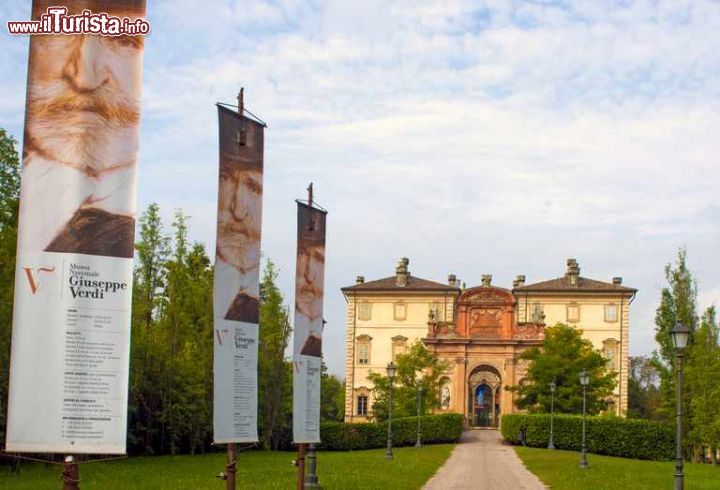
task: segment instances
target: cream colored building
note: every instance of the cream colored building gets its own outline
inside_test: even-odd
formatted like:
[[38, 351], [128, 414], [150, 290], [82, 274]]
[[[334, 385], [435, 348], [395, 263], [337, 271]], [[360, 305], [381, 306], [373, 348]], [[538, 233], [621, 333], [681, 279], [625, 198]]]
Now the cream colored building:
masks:
[[345, 421], [365, 421], [372, 417], [372, 386], [367, 377], [370, 371], [383, 372], [394, 356], [419, 339], [440, 358], [448, 362], [449, 368], [441, 379], [440, 409], [464, 414], [469, 426], [496, 426], [501, 414], [516, 412], [513, 393], [504, 388], [522, 382], [526, 367], [517, 357], [524, 349], [542, 344], [545, 326], [561, 322], [576, 326], [608, 360], [609, 366], [618, 372], [618, 382], [610, 410], [622, 416], [627, 408], [629, 306], [637, 292], [623, 285], [620, 277], [604, 282], [582, 277], [576, 260], [568, 259], [566, 272], [561, 278], [525, 285], [525, 276], [518, 276], [510, 290], [491, 285], [491, 275], [484, 275], [480, 287], [462, 288], [452, 273], [444, 284], [412, 276], [409, 271], [409, 259], [402, 258], [393, 276], [367, 282], [359, 275], [354, 286], [341, 288], [347, 301], [346, 392]]

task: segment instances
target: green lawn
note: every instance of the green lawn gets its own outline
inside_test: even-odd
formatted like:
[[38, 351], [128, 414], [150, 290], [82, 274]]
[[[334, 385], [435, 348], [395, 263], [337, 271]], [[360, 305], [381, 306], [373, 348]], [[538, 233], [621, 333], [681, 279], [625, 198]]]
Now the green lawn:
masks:
[[[452, 444], [425, 446], [419, 449], [408, 447], [395, 449], [395, 460], [387, 461], [384, 457], [384, 450], [374, 450], [347, 452], [318, 452], [318, 473], [321, 485], [327, 489], [409, 489], [420, 488], [445, 461], [453, 448]], [[81, 465], [81, 490], [98, 489], [224, 489], [226, 484], [214, 477], [224, 469], [225, 454], [212, 455], [145, 457]], [[238, 489], [295, 489], [296, 468], [290, 464], [296, 455], [286, 452], [246, 451], [238, 454]], [[0, 467], [0, 489], [50, 489], [57, 490], [62, 487], [59, 478], [60, 467], [56, 466], [46, 469], [44, 464], [23, 462], [19, 475], [12, 475], [7, 467]]]
[[[579, 453], [575, 452], [522, 447], [516, 447], [516, 451], [528, 469], [534, 473], [553, 490], [582, 490], [586, 489], [599, 490], [605, 489], [620, 490], [624, 489], [633, 490], [648, 489], [657, 490], [672, 489], [674, 480], [674, 462], [664, 462], [646, 461], [588, 454], [589, 468], [585, 470], [578, 469]], [[689, 490], [720, 490], [720, 468], [709, 465], [691, 464], [685, 463], [685, 488]]]

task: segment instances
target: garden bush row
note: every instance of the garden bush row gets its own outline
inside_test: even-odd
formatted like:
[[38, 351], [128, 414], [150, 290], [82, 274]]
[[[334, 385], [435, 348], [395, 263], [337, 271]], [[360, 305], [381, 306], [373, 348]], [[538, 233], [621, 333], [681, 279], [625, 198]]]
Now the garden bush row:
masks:
[[[387, 423], [358, 423], [322, 422], [320, 426], [320, 434], [322, 442], [317, 447], [321, 450], [339, 451], [372, 449], [386, 447], [387, 443]], [[422, 444], [450, 443], [459, 440], [462, 430], [462, 416], [458, 414], [440, 414], [420, 417], [421, 433]], [[393, 446], [406, 446], [415, 444], [417, 436], [417, 417], [409, 417], [392, 420]], [[281, 449], [293, 450], [291, 429], [282, 440]]]
[[[612, 416], [592, 416], [586, 418], [586, 446], [588, 452], [606, 455], [649, 460], [669, 460], [674, 458], [675, 444], [674, 426], [668, 423], [651, 421], [640, 419], [629, 419]], [[533, 447], [547, 447], [550, 433], [550, 414], [510, 414], [502, 416], [501, 431], [503, 437], [512, 444], [521, 444], [521, 430], [525, 429], [525, 445]], [[582, 438], [582, 416], [559, 414], [555, 414], [554, 419], [553, 441], [556, 449], [580, 451]]]

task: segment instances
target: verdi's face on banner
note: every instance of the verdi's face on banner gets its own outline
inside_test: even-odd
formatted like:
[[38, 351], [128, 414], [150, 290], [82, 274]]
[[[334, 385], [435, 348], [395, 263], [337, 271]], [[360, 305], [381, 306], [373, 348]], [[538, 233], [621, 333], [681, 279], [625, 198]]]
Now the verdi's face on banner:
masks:
[[240, 272], [245, 273], [257, 266], [260, 252], [261, 221], [262, 189], [262, 174], [259, 168], [241, 168], [221, 163], [220, 177], [217, 245], [218, 255], [225, 261], [237, 268]]
[[97, 176], [104, 171], [135, 164], [140, 107], [141, 60], [142, 36], [128, 36], [108, 37], [96, 35], [47, 35], [34, 38], [35, 47], [31, 51], [30, 68], [32, 75], [28, 89], [26, 138], [31, 148], [47, 159], [74, 167], [92, 176]]
[[296, 278], [298, 285], [296, 303], [298, 311], [313, 321], [321, 317], [322, 313], [323, 299], [323, 281], [325, 254], [325, 248], [324, 243], [316, 244], [309, 241], [301, 241], [298, 252]]

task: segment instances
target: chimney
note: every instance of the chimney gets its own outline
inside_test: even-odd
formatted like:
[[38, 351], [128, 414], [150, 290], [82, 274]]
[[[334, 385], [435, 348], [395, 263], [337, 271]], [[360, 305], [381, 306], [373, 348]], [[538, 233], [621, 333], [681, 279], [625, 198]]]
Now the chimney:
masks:
[[357, 276], [356, 279], [356, 285], [363, 284], [365, 280], [364, 276]]
[[492, 276], [491, 274], [484, 274], [480, 277], [482, 277], [482, 287], [489, 287], [491, 286]]
[[612, 279], [612, 283], [615, 285], [622, 285], [622, 277], [613, 277]]
[[457, 278], [455, 274], [449, 274], [448, 277], [448, 285], [452, 287], [457, 287]]
[[524, 275], [517, 275], [515, 280], [514, 283], [514, 287], [523, 287], [525, 284], [526, 276]]
[[571, 285], [575, 286], [579, 286], [579, 279], [580, 269], [576, 259], [572, 258], [567, 258], [567, 271], [565, 276], [569, 281]]
[[409, 274], [408, 268], [409, 262], [409, 258], [401, 258], [396, 268], [396, 285], [400, 287], [404, 287], [407, 285], [407, 281]]

